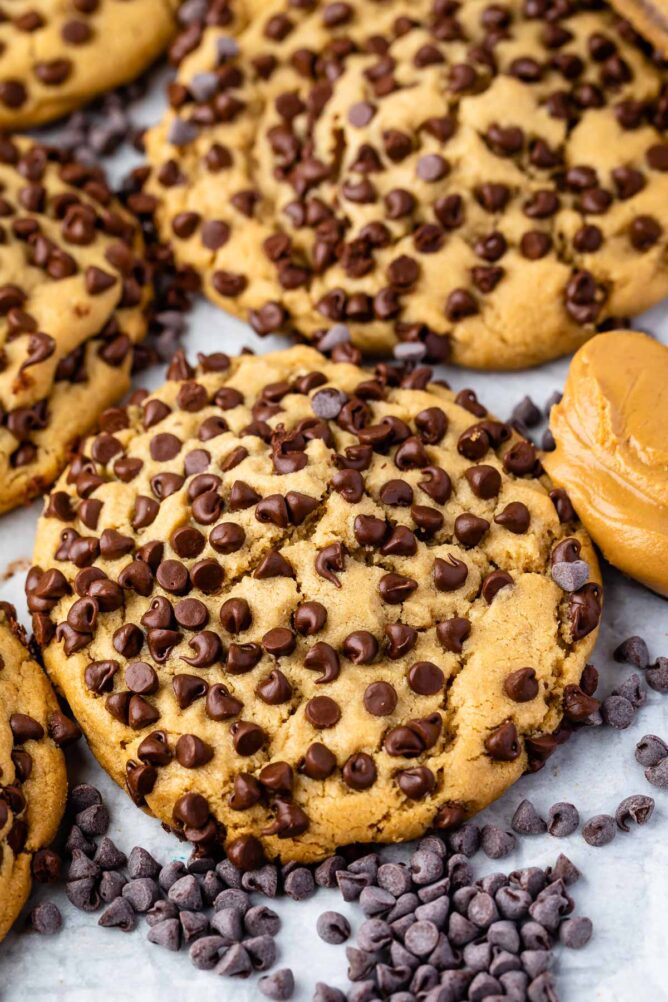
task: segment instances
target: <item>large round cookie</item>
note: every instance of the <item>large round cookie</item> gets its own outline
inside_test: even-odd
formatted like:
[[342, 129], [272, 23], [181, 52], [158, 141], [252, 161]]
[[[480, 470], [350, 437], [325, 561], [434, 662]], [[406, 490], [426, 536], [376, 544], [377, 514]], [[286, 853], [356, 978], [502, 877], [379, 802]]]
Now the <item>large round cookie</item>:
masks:
[[71, 725], [60, 712], [53, 692], [45, 675], [28, 653], [24, 631], [17, 624], [13, 608], [3, 601], [0, 605], [0, 941], [4, 938], [27, 899], [31, 885], [31, 866], [33, 855], [54, 838], [64, 809], [67, 785], [64, 757], [59, 746], [72, 734]]
[[100, 171], [77, 164], [61, 153], [23, 138], [0, 138], [0, 483], [0, 513], [41, 493], [58, 474], [79, 437], [88, 432], [101, 412], [128, 389], [133, 345], [146, 330], [143, 309], [149, 296], [137, 223], [114, 201]]
[[176, 14], [180, 0], [11, 0], [0, 9], [0, 129], [21, 129], [50, 121], [87, 102], [96, 95], [133, 79], [149, 66], [166, 46], [176, 29]]
[[432, 360], [451, 354], [456, 363], [486, 368], [521, 368], [573, 350], [610, 317], [634, 315], [668, 294], [664, 208], [668, 198], [668, 107], [664, 72], [644, 54], [636, 37], [605, 5], [577, 0], [513, 0], [500, 6], [481, 0], [356, 0], [333, 2], [271, 0], [233, 38], [221, 28], [208, 28], [197, 50], [184, 59], [165, 120], [147, 135], [147, 153], [155, 168], [146, 188], [154, 196], [163, 237], [172, 241], [178, 258], [202, 272], [206, 292], [216, 303], [249, 320], [259, 334], [288, 329], [316, 341], [332, 324], [347, 323], [355, 343], [368, 353], [386, 352], [399, 341], [423, 340]]
[[[259, 837], [268, 855], [313, 861], [346, 842], [404, 840], [435, 824], [443, 827], [481, 808], [554, 749], [562, 712], [578, 720], [598, 705], [577, 688], [597, 631], [601, 599], [596, 557], [565, 499], [540, 478], [534, 448], [489, 417], [468, 390], [457, 398], [419, 369], [412, 374], [384, 366], [375, 378], [353, 365], [331, 362], [309, 347], [258, 357], [203, 356], [195, 373], [177, 356], [165, 387], [119, 414], [114, 431], [88, 440], [76, 465], [58, 482], [40, 521], [27, 592], [48, 672], [68, 699], [99, 761], [136, 799], [196, 842], [224, 840], [233, 858], [249, 863]], [[551, 561], [573, 561], [579, 553], [589, 563], [590, 581], [571, 596], [551, 580]]]

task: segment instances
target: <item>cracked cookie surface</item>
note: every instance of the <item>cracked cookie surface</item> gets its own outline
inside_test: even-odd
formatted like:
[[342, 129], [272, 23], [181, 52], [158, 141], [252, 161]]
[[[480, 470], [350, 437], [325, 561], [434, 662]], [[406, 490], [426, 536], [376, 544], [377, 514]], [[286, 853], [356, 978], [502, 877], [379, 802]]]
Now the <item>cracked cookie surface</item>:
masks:
[[575, 349], [609, 318], [635, 315], [668, 294], [668, 265], [663, 207], [668, 199], [668, 101], [663, 70], [648, 57], [638, 36], [605, 4], [527, 0], [496, 5], [480, 0], [393, 0], [293, 3], [277, 0], [258, 8], [239, 5], [237, 22], [205, 30], [198, 47], [183, 59], [165, 120], [146, 135], [147, 157], [154, 167], [145, 190], [155, 201], [162, 236], [173, 244], [177, 257], [202, 273], [207, 296], [249, 322], [260, 335], [282, 329], [316, 342], [334, 324], [347, 324], [355, 344], [368, 353], [383, 353], [403, 341], [424, 343], [429, 361], [445, 359], [482, 368], [523, 368]]
[[41, 494], [60, 472], [78, 439], [90, 430], [100, 412], [128, 389], [133, 345], [145, 332], [144, 308], [150, 295], [141, 256], [143, 246], [136, 221], [113, 199], [100, 170], [84, 166], [57, 151], [18, 137], [0, 139], [0, 451], [0, 513]]
[[0, 128], [7, 130], [24, 128], [46, 123], [84, 104], [98, 94], [132, 80], [148, 67], [167, 45], [176, 30], [179, 0], [13, 0], [0, 6]]
[[13, 608], [3, 601], [0, 605], [0, 941], [6, 935], [27, 899], [32, 882], [31, 865], [35, 852], [49, 844], [55, 835], [64, 809], [67, 787], [64, 757], [58, 743], [69, 730], [69, 724], [59, 711], [57, 701], [45, 674], [28, 653], [24, 631], [17, 625]]
[[[202, 356], [196, 372], [178, 354], [163, 388], [103, 417], [102, 432], [88, 441], [45, 505], [26, 588], [36, 635], [53, 682], [66, 695], [100, 763], [142, 804], [197, 844], [224, 842], [232, 858], [246, 867], [266, 855], [314, 861], [344, 842], [410, 839], [433, 824], [445, 827], [482, 808], [529, 768], [536, 769], [556, 746], [563, 712], [578, 721], [593, 710], [591, 697], [577, 689], [597, 631], [601, 598], [596, 557], [565, 496], [550, 493], [533, 446], [490, 417], [469, 390], [456, 395], [431, 381], [431, 369], [381, 366], [374, 373], [328, 359], [309, 347], [257, 357]], [[550, 577], [552, 560], [571, 561], [579, 555], [589, 564], [590, 580], [571, 596]]]

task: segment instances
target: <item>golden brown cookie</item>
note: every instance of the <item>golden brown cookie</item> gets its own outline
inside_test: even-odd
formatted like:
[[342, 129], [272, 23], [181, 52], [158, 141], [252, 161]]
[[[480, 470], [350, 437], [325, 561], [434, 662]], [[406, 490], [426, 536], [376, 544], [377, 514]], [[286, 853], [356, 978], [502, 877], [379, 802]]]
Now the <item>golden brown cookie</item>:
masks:
[[91, 429], [99, 414], [128, 389], [133, 345], [145, 331], [144, 309], [149, 293], [141, 254], [143, 247], [138, 225], [111, 196], [100, 170], [78, 164], [62, 153], [21, 138], [0, 138], [0, 430], [0, 513], [39, 495], [59, 473], [80, 437]]
[[316, 342], [334, 325], [347, 324], [355, 344], [368, 353], [383, 353], [406, 341], [425, 345], [427, 358], [486, 368], [515, 368], [538, 363], [575, 349], [609, 318], [636, 314], [668, 294], [664, 207], [668, 199], [668, 105], [664, 74], [609, 8], [578, 1], [518, 0], [503, 4], [392, 0], [299, 3], [272, 0], [224, 28], [210, 27], [182, 64], [165, 120], [147, 135], [147, 154], [154, 167], [146, 189], [155, 200], [162, 236], [172, 242], [178, 259], [201, 272], [208, 297], [249, 322], [260, 335], [284, 329]]
[[64, 757], [60, 747], [79, 732], [61, 713], [47, 678], [27, 650], [25, 633], [16, 621], [13, 608], [3, 601], [0, 605], [0, 941], [6, 935], [27, 899], [32, 882], [31, 865], [35, 853], [50, 843], [56, 833], [65, 805], [67, 782]]
[[145, 70], [164, 49], [176, 30], [179, 0], [9, 0], [0, 11], [0, 130], [22, 129], [50, 121], [84, 104], [98, 94], [132, 80]]
[[613, 331], [593, 339], [576, 353], [570, 367], [562, 401], [551, 410], [550, 425], [557, 447], [543, 459], [552, 480], [566, 491], [588, 531], [611, 563], [661, 594], [668, 596], [668, 445], [665, 437], [668, 418], [668, 347], [639, 332]]
[[651, 45], [668, 57], [668, 0], [611, 0], [612, 4], [619, 13], [624, 16]]
[[[555, 747], [562, 714], [580, 721], [598, 704], [578, 688], [596, 633], [602, 604], [596, 557], [562, 492], [551, 493], [531, 445], [489, 416], [469, 390], [458, 395], [430, 381], [430, 370], [381, 367], [375, 376], [302, 347], [260, 357], [202, 356], [196, 372], [177, 355], [164, 388], [118, 414], [115, 428], [90, 440], [50, 497], [41, 518], [26, 592], [50, 677], [69, 700], [99, 762], [142, 804], [197, 844], [224, 842], [232, 858], [246, 867], [258, 861], [260, 846], [271, 857], [314, 861], [346, 842], [408, 840], [433, 825], [444, 828], [483, 807], [528, 769], [538, 768]], [[551, 579], [552, 560], [575, 561], [587, 562], [587, 580], [571, 595]], [[581, 684], [591, 692], [591, 674]]]

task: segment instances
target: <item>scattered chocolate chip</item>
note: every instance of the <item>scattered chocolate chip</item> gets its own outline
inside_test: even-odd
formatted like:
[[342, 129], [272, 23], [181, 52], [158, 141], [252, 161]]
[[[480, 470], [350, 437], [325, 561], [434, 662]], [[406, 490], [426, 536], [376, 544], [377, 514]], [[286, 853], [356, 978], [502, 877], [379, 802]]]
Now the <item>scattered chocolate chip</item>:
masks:
[[636, 761], [644, 767], [651, 767], [656, 765], [664, 759], [668, 757], [668, 745], [660, 738], [654, 735], [644, 735], [636, 745], [635, 754]]
[[580, 821], [579, 814], [574, 805], [566, 802], [559, 802], [550, 807], [548, 813], [547, 831], [552, 835], [556, 837], [566, 837], [576, 831], [579, 826]]
[[330, 944], [340, 944], [346, 941], [350, 937], [351, 931], [350, 925], [345, 916], [333, 911], [328, 911], [321, 914], [318, 918], [316, 927], [317, 932], [321, 939]]
[[641, 795], [635, 795], [625, 798], [619, 805], [615, 815], [615, 819], [620, 830], [625, 831], [629, 830], [627, 822], [632, 821], [639, 825], [643, 825], [648, 821], [652, 814], [654, 809], [654, 800], [649, 797]]
[[53, 935], [60, 931], [62, 927], [63, 921], [61, 913], [57, 906], [52, 902], [46, 901], [38, 904], [30, 910], [29, 920], [30, 926], [33, 930], [41, 935]]
[[608, 815], [603, 814], [592, 817], [584, 826], [582, 830], [582, 834], [586, 842], [593, 846], [599, 847], [607, 844], [613, 840], [616, 830], [615, 819]]
[[534, 806], [530, 801], [523, 799], [516, 809], [511, 822], [513, 830], [522, 835], [531, 835], [544, 833], [547, 829], [547, 825], [544, 819], [539, 815]]

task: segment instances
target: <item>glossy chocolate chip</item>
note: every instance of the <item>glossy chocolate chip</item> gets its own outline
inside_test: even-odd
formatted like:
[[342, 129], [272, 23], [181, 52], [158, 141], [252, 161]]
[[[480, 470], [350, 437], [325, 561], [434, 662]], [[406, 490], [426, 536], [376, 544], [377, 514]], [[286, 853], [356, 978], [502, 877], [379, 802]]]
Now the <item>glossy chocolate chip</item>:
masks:
[[505, 722], [490, 733], [485, 740], [485, 747], [491, 757], [499, 761], [512, 761], [520, 755], [521, 749], [517, 732], [515, 726], [512, 722]]
[[464, 643], [470, 635], [471, 631], [471, 625], [469, 620], [463, 617], [454, 617], [437, 624], [436, 630], [439, 641], [445, 650], [458, 654], [462, 652]]
[[366, 710], [371, 714], [375, 716], [386, 716], [393, 713], [397, 704], [397, 694], [395, 689], [390, 683], [382, 681], [372, 682], [366, 689], [363, 700]]
[[408, 672], [408, 682], [412, 691], [420, 695], [433, 695], [442, 691], [445, 679], [443, 672], [439, 667], [431, 662], [425, 661], [420, 661], [412, 665]]
[[539, 687], [535, 669], [527, 667], [515, 670], [506, 676], [503, 685], [504, 692], [513, 701], [522, 703], [533, 700], [538, 695]]
[[310, 636], [314, 635], [324, 628], [327, 621], [327, 611], [322, 604], [314, 601], [310, 601], [301, 604], [294, 613], [293, 621], [295, 629], [302, 635], [306, 636]]
[[308, 777], [315, 780], [323, 780], [329, 777], [335, 770], [337, 765], [335, 756], [326, 746], [319, 742], [315, 742], [310, 745], [305, 754], [301, 770]]

